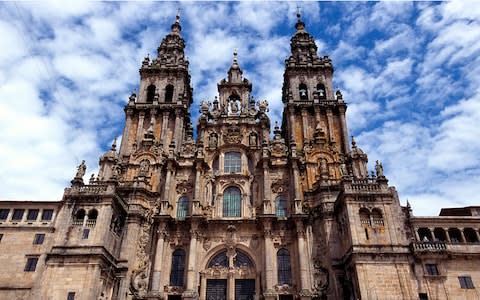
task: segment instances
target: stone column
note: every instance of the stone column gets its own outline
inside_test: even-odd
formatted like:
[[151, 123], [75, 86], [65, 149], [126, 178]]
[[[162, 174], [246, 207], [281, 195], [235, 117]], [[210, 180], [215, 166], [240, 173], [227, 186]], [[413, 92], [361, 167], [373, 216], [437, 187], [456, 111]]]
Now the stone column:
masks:
[[303, 139], [304, 143], [308, 138], [308, 114], [306, 108], [302, 108], [301, 112], [302, 118], [303, 135]]
[[132, 121], [133, 109], [129, 108], [126, 111], [126, 121], [124, 129], [122, 136], [122, 139], [120, 147], [120, 155], [127, 155], [128, 153], [128, 142], [130, 134], [131, 127]]
[[480, 235], [479, 230], [476, 230], [474, 229], [477, 239], [477, 242], [480, 242]]
[[334, 142], [335, 140], [333, 129], [333, 114], [331, 109], [329, 107], [327, 110], [327, 118], [328, 126], [329, 138], [330, 142]]
[[164, 244], [166, 233], [165, 229], [165, 225], [163, 222], [159, 224], [158, 232], [158, 236], [156, 248], [154, 265], [153, 269], [152, 282], [152, 290], [154, 294], [160, 292], [160, 286], [162, 278], [162, 271], [164, 255], [163, 253], [164, 249]]
[[414, 230], [415, 236], [417, 241], [421, 241], [418, 231], [418, 228], [415, 228]]
[[[298, 242], [298, 251], [300, 275], [300, 285], [301, 291], [309, 291], [310, 287], [308, 269], [307, 265], [308, 261], [308, 252], [306, 248], [305, 237], [305, 231], [302, 220], [297, 220], [296, 222]], [[307, 295], [308, 293], [302, 293]]]
[[340, 121], [341, 123], [342, 128], [342, 132], [343, 138], [342, 136], [344, 152], [345, 154], [349, 152], [349, 142], [347, 126], [346, 120], [345, 116], [346, 108], [345, 106], [339, 106]]
[[[200, 180], [202, 167], [201, 167], [200, 163], [197, 163], [196, 168], [195, 186], [194, 193], [194, 197], [192, 205], [191, 215], [197, 214], [201, 213], [195, 209], [201, 201], [200, 184]], [[204, 204], [206, 202], [204, 201], [203, 201]]]
[[143, 129], [143, 125], [145, 114], [145, 112], [141, 111], [138, 116], [138, 123], [136, 135], [136, 143], [138, 144], [141, 142], [142, 138]]
[[[266, 214], [272, 214], [272, 207], [271, 203], [272, 199], [271, 192], [271, 187], [269, 173], [268, 165], [268, 161], [264, 159], [263, 163], [264, 187], [263, 186], [264, 194], [264, 209], [263, 213]], [[268, 207], [269, 209], [270, 210], [266, 211]]]
[[198, 226], [197, 222], [192, 220], [190, 233], [191, 235], [188, 259], [187, 278], [186, 291], [184, 294], [183, 299], [198, 299], [197, 284], [196, 256], [197, 250]]
[[264, 251], [265, 259], [265, 279], [266, 289], [265, 293], [268, 295], [274, 292], [273, 288], [274, 284], [273, 279], [273, 274], [274, 270], [273, 265], [273, 259], [275, 251], [274, 250], [272, 238], [271, 233], [271, 224], [270, 220], [265, 220], [264, 224], [264, 241], [265, 253]]
[[302, 213], [301, 206], [302, 197], [301, 186], [299, 178], [299, 172], [298, 168], [297, 161], [292, 161], [293, 171], [294, 191], [295, 197], [294, 201], [295, 205], [295, 214], [300, 214]]
[[451, 243], [451, 241], [449, 233], [448, 228], [444, 228], [446, 239], [448, 243]]
[[166, 151], [168, 151], [168, 147], [169, 145], [165, 139], [166, 139], [166, 134], [168, 127], [169, 116], [169, 112], [168, 111], [164, 111], [163, 113], [162, 126], [161, 131], [161, 135], [160, 140], [163, 145], [163, 149]]
[[463, 231], [465, 229], [463, 228], [459, 228], [460, 233], [461, 237], [461, 241], [462, 243], [466, 243], [466, 239]]
[[290, 129], [290, 144], [293, 142], [295, 142], [295, 121], [294, 114], [295, 110], [293, 106], [291, 106], [289, 107]]
[[176, 117], [175, 120], [175, 124], [174, 133], [172, 136], [173, 140], [174, 139], [176, 147], [175, 148], [178, 152], [182, 143], [182, 128], [181, 119], [180, 117], [181, 111], [180, 109], [176, 109], [175, 112]]
[[435, 233], [434, 232], [434, 228], [429, 228], [431, 235], [432, 241], [433, 243], [436, 239]]

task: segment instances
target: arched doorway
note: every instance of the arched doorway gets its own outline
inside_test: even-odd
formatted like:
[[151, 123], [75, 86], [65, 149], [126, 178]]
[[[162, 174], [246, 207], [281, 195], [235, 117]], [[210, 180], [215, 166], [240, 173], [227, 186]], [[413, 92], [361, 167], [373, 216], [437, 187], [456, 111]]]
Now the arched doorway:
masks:
[[201, 274], [201, 292], [200, 299], [211, 300], [254, 300], [257, 293], [257, 289], [255, 265], [249, 255], [240, 249], [231, 248], [229, 249], [224, 249], [216, 253], [209, 261], [205, 270]]

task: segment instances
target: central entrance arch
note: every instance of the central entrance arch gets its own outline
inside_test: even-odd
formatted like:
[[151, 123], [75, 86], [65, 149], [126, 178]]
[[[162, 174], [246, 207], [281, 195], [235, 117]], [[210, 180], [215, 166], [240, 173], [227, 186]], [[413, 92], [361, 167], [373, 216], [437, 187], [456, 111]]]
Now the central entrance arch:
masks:
[[201, 274], [201, 284], [200, 299], [211, 300], [254, 300], [259, 293], [257, 283], [257, 274], [254, 262], [248, 254], [242, 250], [233, 248], [234, 249], [223, 249], [219, 251], [209, 260], [206, 269]]

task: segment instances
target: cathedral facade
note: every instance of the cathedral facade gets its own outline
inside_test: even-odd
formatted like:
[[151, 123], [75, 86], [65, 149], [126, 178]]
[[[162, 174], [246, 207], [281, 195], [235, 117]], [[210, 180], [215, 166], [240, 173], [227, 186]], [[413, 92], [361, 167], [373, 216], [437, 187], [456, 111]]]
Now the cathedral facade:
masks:
[[0, 299], [110, 299], [121, 300], [140, 299], [265, 300], [361, 299], [479, 299], [476, 284], [480, 284], [480, 207], [444, 209], [439, 217], [414, 217], [409, 206], [401, 207], [395, 188], [388, 185], [381, 163], [376, 161], [374, 173], [367, 170], [367, 155], [349, 137], [345, 115], [347, 107], [340, 91], [332, 87], [333, 66], [331, 58], [318, 56], [315, 42], [299, 15], [291, 41], [291, 52], [285, 63], [282, 99], [284, 107], [282, 125], [275, 124], [271, 134], [267, 100], [256, 101], [252, 94], [252, 83], [244, 77], [235, 52], [226, 78], [217, 83], [218, 95], [211, 101], [201, 103], [195, 139], [190, 114], [193, 94], [179, 17], [159, 46], [156, 59], [145, 58], [141, 65], [139, 92], [131, 95], [125, 109], [125, 125], [120, 145], [113, 144], [111, 150], [99, 158], [99, 175], [84, 183], [86, 167], [83, 161], [60, 202], [0, 202], [0, 262], [6, 271], [0, 275]]

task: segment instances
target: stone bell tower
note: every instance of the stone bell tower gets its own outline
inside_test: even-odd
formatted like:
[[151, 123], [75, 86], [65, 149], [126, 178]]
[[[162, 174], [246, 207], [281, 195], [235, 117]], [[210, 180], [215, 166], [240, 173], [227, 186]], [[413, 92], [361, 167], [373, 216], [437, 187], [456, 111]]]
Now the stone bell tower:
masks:
[[284, 104], [283, 121], [283, 128], [285, 139], [291, 148], [292, 158], [298, 157], [305, 162], [305, 173], [302, 184], [307, 189], [311, 189], [321, 182], [325, 183], [332, 179], [337, 179], [341, 177], [343, 168], [341, 164], [345, 161], [349, 151], [347, 127], [345, 117], [346, 105], [339, 90], [335, 92], [332, 84], [333, 68], [331, 59], [326, 56], [320, 58], [317, 54], [317, 47], [313, 37], [306, 31], [304, 23], [297, 12], [296, 32], [291, 39], [291, 54], [285, 61], [285, 67], [282, 99]]
[[192, 127], [190, 121], [189, 108], [192, 102], [192, 91], [188, 69], [189, 64], [184, 54], [185, 42], [180, 34], [181, 28], [178, 14], [175, 22], [171, 27], [171, 31], [163, 40], [157, 50], [157, 57], [151, 60], [148, 56], [143, 60], [140, 70], [140, 86], [138, 95], [133, 93], [128, 104], [125, 109], [126, 115], [126, 122], [120, 152], [122, 156], [128, 155], [137, 150], [145, 138], [154, 140], [158, 148], [166, 152], [170, 150], [179, 151], [183, 140], [188, 134], [192, 135]]

